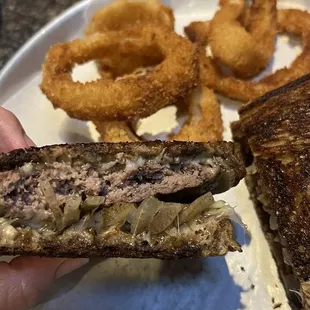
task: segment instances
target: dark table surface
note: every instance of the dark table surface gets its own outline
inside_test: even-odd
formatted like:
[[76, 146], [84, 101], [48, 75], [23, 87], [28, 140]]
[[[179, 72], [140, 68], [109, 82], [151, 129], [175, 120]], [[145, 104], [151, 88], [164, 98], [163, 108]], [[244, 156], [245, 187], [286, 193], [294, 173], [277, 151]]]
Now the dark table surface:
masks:
[[80, 0], [0, 0], [1, 16], [0, 25], [1, 29], [0, 36], [0, 70], [19, 48], [37, 31], [43, 26], [73, 4]]

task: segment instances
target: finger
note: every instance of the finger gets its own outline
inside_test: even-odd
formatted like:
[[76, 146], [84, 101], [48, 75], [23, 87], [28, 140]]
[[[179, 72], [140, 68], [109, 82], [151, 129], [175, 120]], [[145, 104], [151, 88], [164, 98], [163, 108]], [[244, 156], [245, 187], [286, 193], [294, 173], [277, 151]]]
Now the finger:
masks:
[[15, 115], [11, 112], [1, 107], [0, 108], [0, 152], [8, 152], [12, 150], [22, 148], [26, 148], [35, 145], [26, 134], [20, 122]]
[[25, 140], [25, 141], [28, 147], [35, 146], [35, 144], [32, 140], [31, 138], [26, 135], [24, 136]]
[[74, 259], [52, 258], [24, 257], [19, 257], [14, 259], [10, 263], [0, 262], [0, 304], [2, 310], [7, 310], [11, 309], [20, 310], [25, 310], [35, 305], [41, 293], [45, 290], [57, 279], [88, 263], [89, 259]]

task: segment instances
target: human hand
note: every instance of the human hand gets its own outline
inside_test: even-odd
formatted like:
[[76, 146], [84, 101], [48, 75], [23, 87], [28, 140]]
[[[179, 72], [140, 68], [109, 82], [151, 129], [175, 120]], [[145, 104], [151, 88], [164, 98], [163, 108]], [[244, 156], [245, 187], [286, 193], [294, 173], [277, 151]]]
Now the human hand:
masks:
[[[41, 293], [45, 290], [57, 279], [88, 263], [89, 259], [75, 259], [53, 258], [25, 257], [18, 257], [13, 259], [10, 263], [0, 262], [0, 309], [5, 310], [23, 310], [28, 309], [36, 304]], [[22, 148], [26, 148], [34, 145], [31, 139], [27, 136], [18, 119], [10, 112], [5, 109], [0, 107], [0, 152], [8, 152], [15, 149]]]

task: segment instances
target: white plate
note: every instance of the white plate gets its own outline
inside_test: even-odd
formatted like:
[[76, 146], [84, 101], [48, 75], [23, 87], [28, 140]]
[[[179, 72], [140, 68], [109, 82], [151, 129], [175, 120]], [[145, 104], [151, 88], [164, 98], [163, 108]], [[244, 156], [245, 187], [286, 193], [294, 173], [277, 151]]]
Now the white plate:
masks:
[[[230, 253], [226, 257], [170, 262], [164, 262], [157, 260], [136, 260], [120, 259], [94, 260], [91, 265], [60, 280], [49, 293], [44, 304], [39, 305], [36, 309], [119, 309], [123, 308], [139, 310], [144, 309], [211, 309], [225, 310], [248, 309], [253, 310], [272, 309], [272, 296], [276, 303], [282, 303], [281, 309], [289, 309], [283, 288], [279, 281], [275, 265], [262, 232], [245, 185], [242, 181], [239, 186], [220, 196], [234, 206], [250, 230], [252, 238], [245, 238], [244, 233], [241, 229], [237, 229], [237, 236], [243, 247], [243, 253]], [[102, 6], [112, 1], [97, 0], [82, 2], [73, 7], [39, 32], [26, 44], [20, 50], [0, 73], [0, 102], [19, 117], [28, 134], [39, 146], [48, 144], [97, 140], [98, 135], [91, 124], [69, 119], [63, 111], [54, 109], [38, 88], [41, 79], [40, 72], [45, 53], [49, 46], [59, 41], [65, 41], [81, 35], [85, 24], [85, 19], [90, 17], [98, 5]], [[164, 2], [174, 7], [177, 32], [183, 33], [183, 27], [193, 20], [209, 19], [217, 8], [217, 1], [193, 0], [173, 0]], [[287, 44], [287, 40], [282, 37], [278, 41], [275, 59], [270, 70], [289, 64], [296, 56], [296, 51], [301, 49]], [[232, 101], [221, 98], [225, 130], [225, 139], [230, 140], [229, 123], [238, 118], [237, 110], [238, 105]], [[74, 77], [84, 80], [95, 77], [94, 66], [90, 64], [79, 68]], [[292, 1], [279, 0], [280, 6], [291, 6], [310, 9], [308, 0]]]

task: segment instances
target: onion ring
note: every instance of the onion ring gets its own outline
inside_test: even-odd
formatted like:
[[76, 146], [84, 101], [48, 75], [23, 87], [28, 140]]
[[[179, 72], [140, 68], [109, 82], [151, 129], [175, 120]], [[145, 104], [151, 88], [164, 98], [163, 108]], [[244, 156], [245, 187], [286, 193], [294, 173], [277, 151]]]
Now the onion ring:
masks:
[[[85, 32], [86, 36], [96, 33], [103, 33], [107, 31], [122, 31], [130, 29], [137, 29], [138, 32], [144, 27], [163, 27], [172, 31], [174, 30], [175, 20], [172, 9], [162, 4], [157, 0], [132, 1], [128, 0], [117, 0], [108, 6], [96, 12], [92, 18], [92, 20]], [[102, 77], [114, 79], [124, 75], [129, 74], [136, 68], [148, 66], [154, 66], [158, 64], [162, 61], [162, 57], [156, 53], [140, 54], [124, 53], [120, 54], [112, 50], [109, 55], [106, 53], [104, 58], [97, 60], [98, 70]]]
[[[188, 120], [182, 127], [178, 133], [169, 135], [169, 140], [205, 142], [214, 142], [222, 140], [223, 136], [223, 125], [220, 106], [218, 101], [212, 89], [204, 86], [199, 86], [190, 94], [183, 104], [178, 105], [177, 115], [182, 116], [188, 114]], [[128, 122], [94, 122], [95, 126], [101, 137], [101, 140], [105, 142], [131, 142], [143, 140], [134, 133], [133, 126]], [[121, 78], [135, 77], [151, 72], [152, 68], [138, 68], [131, 74], [127, 76], [122, 76]]]
[[[199, 71], [197, 49], [185, 38], [180, 36], [173, 32], [161, 29], [152, 29], [144, 28], [138, 33], [134, 31], [110, 32], [102, 34], [96, 34], [83, 40], [77, 40], [67, 43], [57, 44], [48, 51], [43, 69], [43, 80], [41, 84], [41, 89], [56, 108], [62, 108], [70, 117], [83, 120], [118, 121], [150, 116], [158, 110], [168, 105], [176, 104], [190, 93], [197, 85]], [[164, 58], [163, 62], [156, 67], [153, 72], [141, 77], [117, 80], [105, 79], [86, 83], [74, 82], [71, 76], [72, 68], [75, 63], [79, 64], [102, 57], [106, 52], [110, 54], [111, 50], [124, 51], [151, 54], [156, 50], [160, 52]], [[124, 39], [120, 40], [121, 35]]]
[[101, 137], [101, 140], [105, 142], [131, 142], [138, 141], [140, 140], [138, 136], [136, 135], [127, 122], [116, 122], [118, 121], [110, 122], [98, 122], [94, 121], [95, 126]]
[[[178, 133], [169, 135], [169, 140], [205, 142], [214, 142], [222, 140], [223, 136], [223, 125], [219, 103], [212, 89], [203, 86], [196, 88], [183, 105], [179, 105], [178, 110], [179, 115], [188, 114], [188, 120], [182, 127]], [[94, 122], [103, 142], [127, 142], [142, 141], [143, 139], [137, 136], [129, 122]]]
[[95, 13], [90, 24], [84, 33], [88, 36], [97, 33], [103, 33], [107, 31], [122, 31], [133, 27], [141, 29], [142, 27], [149, 26], [164, 27], [172, 30], [174, 29], [175, 19], [172, 9], [162, 4], [157, 0], [144, 0], [140, 1], [118, 0], [108, 6], [103, 8]]
[[206, 45], [209, 43], [210, 25], [211, 21], [194, 21], [184, 28], [184, 31], [187, 37], [193, 42], [198, 43], [202, 45]]
[[276, 27], [276, 0], [254, 0], [251, 9], [251, 21], [248, 31], [239, 24], [238, 20], [245, 8], [245, 0], [220, 0], [221, 9], [217, 11], [210, 24], [209, 42], [214, 58], [222, 64], [230, 68], [236, 76], [244, 78], [251, 77], [257, 74], [266, 68], [273, 55], [275, 49]]
[[121, 53], [116, 52], [109, 55], [106, 54], [104, 58], [97, 60], [99, 74], [106, 79], [117, 79], [129, 75], [135, 74], [135, 69], [137, 68], [154, 67], [159, 64], [163, 61], [163, 56], [157, 52], [159, 51], [154, 50], [153, 53], [149, 53], [148, 55], [139, 53], [135, 54]]
[[[94, 124], [101, 138], [101, 141], [108, 142], [133, 142], [141, 140], [134, 132], [130, 122], [122, 121], [112, 121], [108, 122], [108, 121], [104, 122], [94, 121]], [[147, 74], [147, 73], [152, 72], [154, 68], [139, 68], [135, 69], [133, 73], [119, 77], [119, 79], [125, 79], [129, 77], [136, 77]], [[107, 73], [103, 72], [104, 76]], [[114, 72], [109, 72], [112, 74]]]
[[[263, 78], [259, 81], [250, 81], [239, 79], [229, 76], [224, 75], [219, 67], [211, 57], [205, 55], [205, 50], [201, 51], [200, 64], [200, 70], [201, 80], [204, 85], [213, 89], [217, 92], [229, 98], [245, 102], [250, 101], [270, 91], [298, 78], [310, 72], [310, 14], [306, 11], [302, 11], [295, 9], [278, 10], [277, 19], [278, 31], [282, 33], [289, 33], [302, 37], [303, 51], [293, 62], [290, 67], [286, 68], [280, 69]], [[196, 35], [198, 42], [206, 41], [208, 34], [208, 28], [209, 22], [203, 23], [206, 27], [201, 39], [201, 32]], [[249, 14], [245, 14], [245, 20], [250, 21]]]
[[220, 105], [212, 89], [209, 88], [202, 85], [202, 86], [196, 89], [190, 96], [187, 112], [189, 117], [186, 123], [182, 127], [178, 133], [169, 136], [169, 140], [189, 141], [202, 142], [214, 142], [222, 140], [223, 136], [223, 126]]

